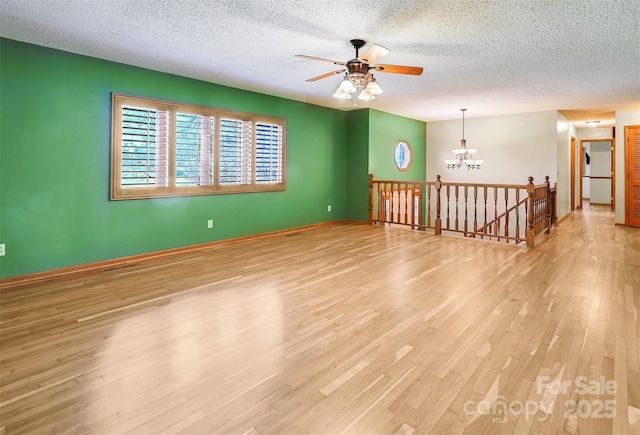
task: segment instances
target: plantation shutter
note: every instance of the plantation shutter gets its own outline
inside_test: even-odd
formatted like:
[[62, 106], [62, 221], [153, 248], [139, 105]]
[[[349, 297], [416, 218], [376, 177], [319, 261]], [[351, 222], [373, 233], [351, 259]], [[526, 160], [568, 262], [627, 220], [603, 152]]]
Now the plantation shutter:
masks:
[[248, 121], [224, 118], [222, 118], [220, 128], [220, 156], [219, 181], [221, 186], [228, 185], [244, 185], [251, 184], [251, 157], [252, 123]]
[[168, 185], [168, 145], [169, 115], [167, 110], [122, 106], [122, 138], [121, 157], [122, 161], [120, 186], [124, 188], [147, 187], [162, 187]]
[[283, 180], [283, 129], [281, 125], [258, 122], [256, 126], [256, 183], [281, 183]]
[[214, 184], [214, 151], [215, 117], [207, 116], [185, 113], [176, 113], [176, 186], [201, 186]]
[[113, 93], [112, 98], [112, 134], [110, 199], [115, 200], [160, 197], [278, 191], [285, 190], [286, 120], [266, 116], [223, 111], [207, 107], [123, 95]]

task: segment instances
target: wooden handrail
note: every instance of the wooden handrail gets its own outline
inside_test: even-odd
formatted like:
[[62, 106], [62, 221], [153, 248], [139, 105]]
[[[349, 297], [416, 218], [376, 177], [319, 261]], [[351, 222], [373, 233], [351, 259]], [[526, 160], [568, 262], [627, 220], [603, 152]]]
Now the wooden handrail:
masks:
[[550, 229], [556, 222], [556, 200], [555, 187], [550, 186], [549, 177], [545, 177], [545, 184], [533, 185], [533, 178], [529, 177], [528, 184], [482, 184], [476, 183], [444, 182], [438, 174], [435, 181], [405, 181], [384, 179], [377, 181], [371, 173], [369, 180], [369, 220], [371, 224], [392, 224], [407, 225], [416, 230], [432, 230], [437, 236], [445, 232], [460, 233], [468, 237], [477, 237], [509, 242], [516, 244], [526, 242], [527, 246], [533, 247], [537, 236], [543, 233], [549, 233]]
[[520, 206], [524, 204], [528, 201], [528, 197], [525, 197], [517, 203], [504, 212], [499, 216], [496, 217], [491, 221], [485, 224], [482, 229], [478, 230], [478, 234], [486, 230], [486, 228], [495, 223], [500, 221], [501, 219]]
[[[473, 186], [493, 188], [525, 188], [527, 185], [509, 184], [493, 184], [471, 183], [449, 182], [443, 183], [447, 186], [456, 186], [460, 187], [469, 186]], [[436, 182], [430, 181], [398, 181], [400, 180], [371, 179], [376, 183], [400, 183], [430, 185], [435, 185]], [[440, 177], [438, 174], [437, 178], [439, 181]], [[370, 173], [370, 177], [374, 176]]]

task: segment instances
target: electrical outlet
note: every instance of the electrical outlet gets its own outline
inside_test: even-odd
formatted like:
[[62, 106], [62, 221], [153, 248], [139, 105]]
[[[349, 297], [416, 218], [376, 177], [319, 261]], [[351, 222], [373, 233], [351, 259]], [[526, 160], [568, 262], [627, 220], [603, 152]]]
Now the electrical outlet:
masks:
[[0, 244], [0, 256], [5, 256], [5, 244], [3, 243], [4, 244]]
[[207, 227], [210, 229], [214, 227], [213, 219], [209, 219], [207, 223]]
[[332, 206], [330, 205], [329, 204], [327, 209], [329, 213], [330, 212], [332, 211]]

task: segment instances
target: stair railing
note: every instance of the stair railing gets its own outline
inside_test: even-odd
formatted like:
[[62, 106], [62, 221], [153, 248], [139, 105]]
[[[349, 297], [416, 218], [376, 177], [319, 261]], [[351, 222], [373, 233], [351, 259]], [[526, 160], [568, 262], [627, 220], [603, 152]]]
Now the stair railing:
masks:
[[405, 225], [417, 230], [430, 231], [439, 236], [442, 232], [457, 233], [469, 237], [493, 240], [516, 244], [525, 243], [529, 247], [534, 247], [536, 237], [543, 233], [549, 233], [551, 227], [557, 222], [556, 213], [556, 185], [552, 188], [549, 183], [549, 177], [545, 177], [545, 183], [537, 186], [533, 184], [533, 178], [529, 176], [529, 183], [521, 185], [498, 184], [450, 183], [442, 181], [439, 175], [434, 182], [423, 181], [375, 180], [372, 173], [369, 178], [369, 222], [373, 224], [396, 225]]

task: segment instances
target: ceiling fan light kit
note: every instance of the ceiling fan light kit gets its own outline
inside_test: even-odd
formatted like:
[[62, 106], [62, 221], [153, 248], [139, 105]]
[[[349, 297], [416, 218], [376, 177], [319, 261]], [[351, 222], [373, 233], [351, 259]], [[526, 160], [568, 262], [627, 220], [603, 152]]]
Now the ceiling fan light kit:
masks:
[[361, 56], [358, 51], [365, 45], [365, 41], [360, 39], [352, 39], [350, 42], [356, 52], [354, 58], [346, 62], [337, 61], [304, 55], [295, 55], [298, 57], [314, 60], [332, 63], [338, 65], [343, 66], [343, 69], [330, 72], [307, 80], [308, 81], [315, 81], [345, 72], [345, 76], [333, 96], [339, 99], [347, 99], [351, 98], [351, 94], [355, 94], [359, 100], [372, 100], [383, 91], [373, 76], [372, 71], [376, 71], [389, 73], [415, 75], [420, 76], [424, 68], [411, 66], [372, 64], [380, 58], [390, 52], [388, 49], [376, 44], [371, 45]]
[[333, 95], [334, 98], [343, 99], [351, 99], [351, 95], [350, 93], [340, 89], [338, 89]]
[[341, 82], [338, 91], [349, 93], [349, 94], [357, 92], [357, 88], [347, 75], [345, 77]]

